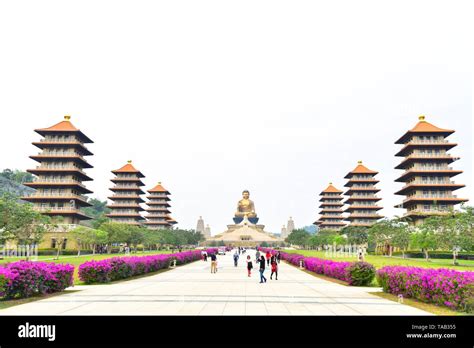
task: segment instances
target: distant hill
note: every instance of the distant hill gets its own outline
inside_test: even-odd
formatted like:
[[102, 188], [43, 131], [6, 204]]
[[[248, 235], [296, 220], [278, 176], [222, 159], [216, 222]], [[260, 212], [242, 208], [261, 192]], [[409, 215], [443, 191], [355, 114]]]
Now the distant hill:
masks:
[[35, 190], [26, 186], [22, 184], [6, 178], [2, 176], [0, 176], [0, 194], [6, 193], [10, 193], [15, 195], [19, 197], [28, 195], [34, 192]]
[[311, 225], [303, 227], [304, 230], [311, 234], [316, 234], [318, 229], [317, 230], [317, 226], [313, 225]]

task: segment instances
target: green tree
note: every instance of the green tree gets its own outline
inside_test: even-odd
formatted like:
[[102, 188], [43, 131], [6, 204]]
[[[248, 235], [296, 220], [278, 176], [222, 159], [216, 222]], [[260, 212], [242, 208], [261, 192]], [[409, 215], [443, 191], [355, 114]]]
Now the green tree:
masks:
[[347, 241], [349, 244], [364, 245], [368, 243], [368, 230], [366, 227], [356, 226], [347, 226], [342, 229], [341, 233], [347, 236]]
[[99, 229], [107, 233], [107, 245], [108, 249], [107, 252], [110, 253], [113, 244], [125, 243], [130, 240], [131, 233], [129, 224], [120, 223], [114, 222], [106, 222], [101, 224]]
[[301, 246], [304, 248], [309, 242], [310, 236], [311, 236], [306, 230], [302, 229], [296, 229], [292, 231], [292, 233], [284, 240], [291, 244]]
[[94, 229], [92, 230], [91, 241], [91, 245], [94, 255], [98, 245], [102, 245], [107, 243], [108, 239], [108, 234], [106, 231], [98, 229]]
[[32, 205], [28, 203], [19, 203], [13, 194], [3, 194], [0, 198], [0, 242], [4, 243], [9, 240], [16, 241], [17, 245], [27, 245], [27, 259], [29, 259], [30, 248], [40, 243], [48, 229], [50, 218], [33, 209]]
[[396, 233], [395, 229], [399, 227], [397, 225], [399, 220], [386, 218], [379, 221], [374, 224], [369, 228], [368, 233], [368, 241], [377, 245], [389, 245], [389, 255], [391, 258], [393, 249], [392, 238]]
[[468, 206], [463, 206], [461, 212], [457, 216], [457, 220], [460, 225], [462, 239], [461, 240], [461, 245], [464, 250], [469, 251], [474, 251], [474, 207]]
[[141, 227], [135, 226], [131, 226], [129, 230], [130, 230], [129, 237], [127, 241], [127, 244], [132, 245], [135, 251], [136, 253], [137, 251], [138, 245], [143, 243], [145, 240], [145, 230]]
[[[457, 266], [457, 252], [463, 250], [471, 250], [474, 240], [472, 232], [472, 209], [467, 208], [462, 212], [452, 212], [451, 214], [442, 216], [437, 220], [439, 224], [437, 230], [439, 234], [440, 246], [452, 251], [453, 257], [453, 264]], [[471, 227], [467, 222], [471, 219]]]
[[433, 217], [426, 218], [420, 226], [415, 230], [411, 236], [411, 244], [415, 247], [422, 249], [425, 255], [426, 260], [429, 261], [429, 250], [434, 250], [438, 248], [440, 244], [440, 237], [438, 232], [438, 228], [440, 225], [439, 216], [431, 216]]
[[73, 239], [74, 239], [77, 245], [78, 250], [78, 254], [76, 255], [80, 256], [82, 248], [90, 244], [91, 244], [90, 235], [91, 235], [89, 231], [91, 230], [91, 229], [84, 226], [79, 226], [69, 232], [69, 236]]
[[409, 246], [410, 245], [411, 237], [413, 230], [408, 224], [409, 223], [399, 220], [398, 222], [394, 223], [393, 228], [393, 232], [392, 237], [390, 241], [393, 246], [399, 248], [402, 252], [402, 257], [405, 258], [405, 253]]

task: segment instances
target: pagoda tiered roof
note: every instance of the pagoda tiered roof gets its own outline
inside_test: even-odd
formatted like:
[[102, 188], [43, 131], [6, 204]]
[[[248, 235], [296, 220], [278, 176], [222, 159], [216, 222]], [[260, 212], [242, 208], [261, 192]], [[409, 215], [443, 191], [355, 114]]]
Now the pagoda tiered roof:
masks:
[[169, 203], [170, 199], [168, 196], [172, 194], [166, 189], [162, 185], [160, 181], [158, 184], [151, 189], [147, 191], [150, 194], [146, 196], [148, 200], [147, 205], [148, 206], [146, 210], [148, 214], [146, 217], [147, 221], [144, 223], [150, 228], [168, 228], [172, 225], [178, 223], [168, 215], [172, 212], [167, 208], [171, 207]]
[[144, 178], [143, 174], [133, 166], [131, 161], [128, 161], [125, 165], [118, 169], [111, 172], [116, 175], [111, 181], [116, 185], [109, 189], [115, 194], [108, 197], [113, 203], [106, 205], [112, 211], [106, 215], [109, 218], [113, 221], [136, 225], [140, 225], [144, 219], [139, 212], [144, 210], [139, 204], [145, 201], [141, 197], [145, 192], [140, 188], [144, 185], [140, 178]]
[[93, 180], [83, 172], [83, 168], [93, 168], [83, 157], [93, 155], [85, 146], [84, 143], [93, 143], [88, 137], [71, 123], [69, 114], [64, 120], [48, 128], [37, 129], [34, 131], [44, 137], [41, 141], [32, 144], [43, 151], [29, 157], [41, 164], [35, 168], [26, 171], [36, 176], [35, 180], [24, 185], [37, 190], [29, 196], [22, 199], [33, 203], [33, 208], [47, 215], [54, 216], [63, 216], [68, 224], [76, 224], [80, 220], [91, 219], [79, 210], [82, 207], [91, 206], [85, 194], [93, 193], [81, 182]]
[[323, 203], [320, 206], [320, 216], [318, 220], [313, 223], [321, 228], [328, 228], [339, 229], [346, 225], [343, 221], [342, 210], [343, 203], [341, 202], [343, 198], [341, 195], [343, 191], [339, 190], [330, 183], [327, 188], [321, 191], [319, 201]]
[[93, 143], [93, 141], [86, 136], [83, 132], [75, 127], [70, 121], [70, 115], [64, 116], [64, 120], [52, 126], [47, 128], [35, 129], [35, 132], [43, 136], [54, 133], [58, 133], [73, 134], [77, 135], [83, 143]]
[[[376, 214], [378, 210], [382, 209], [382, 207], [374, 204], [382, 199], [376, 196], [376, 194], [379, 190], [375, 186], [379, 181], [373, 177], [379, 173], [368, 168], [359, 161], [355, 169], [348, 173], [345, 177], [348, 181], [345, 185], [349, 189], [344, 193], [347, 197], [344, 203], [349, 206], [343, 211], [350, 214], [344, 220], [349, 221], [351, 226], [370, 226], [383, 216]], [[362, 178], [358, 176], [362, 174]], [[365, 202], [371, 202], [370, 204]]]
[[452, 192], [465, 186], [449, 179], [463, 172], [448, 166], [459, 158], [447, 154], [448, 150], [457, 145], [444, 139], [452, 134], [454, 130], [440, 128], [426, 121], [424, 116], [420, 116], [419, 121], [414, 128], [408, 131], [394, 143], [405, 145], [396, 155], [406, 157], [394, 168], [405, 170], [395, 182], [405, 182], [405, 186], [394, 194], [407, 196], [402, 203], [394, 207], [408, 209], [404, 216], [413, 218], [415, 224], [421, 221], [424, 217], [449, 213], [455, 205], [467, 201], [467, 199], [457, 197]]

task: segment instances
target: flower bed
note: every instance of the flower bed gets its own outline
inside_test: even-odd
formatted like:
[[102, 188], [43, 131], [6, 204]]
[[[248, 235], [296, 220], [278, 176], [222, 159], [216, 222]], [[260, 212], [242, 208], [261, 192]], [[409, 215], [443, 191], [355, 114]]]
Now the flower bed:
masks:
[[73, 280], [74, 266], [67, 264], [61, 264], [40, 262], [20, 261], [12, 263], [0, 268], [0, 298], [4, 298], [8, 299], [29, 297], [36, 294], [43, 294], [57, 292], [61, 291], [68, 287], [73, 285]]
[[[280, 252], [281, 259], [285, 260], [294, 265], [299, 266], [301, 261], [303, 262], [303, 267], [307, 270], [319, 274], [344, 281], [350, 285], [359, 286], [365, 286], [370, 285], [375, 275], [375, 268], [371, 264], [364, 262], [345, 262], [322, 259], [314, 257], [306, 257], [300, 254], [292, 253]], [[277, 254], [277, 251], [269, 248], [258, 248], [265, 253], [269, 251], [273, 254]]]
[[474, 272], [463, 272], [447, 269], [433, 269], [413, 267], [393, 266], [385, 266], [377, 271], [376, 277], [378, 282], [385, 292], [391, 293], [397, 295], [401, 294], [407, 297], [414, 298], [421, 301], [443, 305], [455, 309], [469, 311], [473, 312], [474, 290]]
[[[161, 269], [168, 268], [171, 263], [175, 260], [177, 265], [184, 264], [201, 259], [201, 250], [196, 250], [170, 254], [163, 254], [144, 256], [115, 257], [98, 261], [93, 260], [84, 263], [79, 266], [79, 278], [87, 284], [96, 283], [104, 283], [157, 271]], [[210, 248], [206, 250], [208, 254], [217, 253], [217, 248]]]

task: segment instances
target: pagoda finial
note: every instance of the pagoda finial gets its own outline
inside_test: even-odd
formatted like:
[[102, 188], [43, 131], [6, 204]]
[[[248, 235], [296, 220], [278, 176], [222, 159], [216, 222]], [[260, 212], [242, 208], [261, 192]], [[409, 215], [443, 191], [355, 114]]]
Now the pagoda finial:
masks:
[[132, 160], [128, 160], [127, 163], [131, 164], [132, 162]]
[[159, 184], [157, 185], [161, 185], [161, 181], [157, 183]]
[[71, 117], [70, 115], [65, 115], [64, 118], [64, 120], [69, 121]]
[[417, 118], [419, 118], [419, 121], [424, 122], [425, 122], [425, 116], [423, 115], [421, 115]]
[[332, 185], [334, 183], [330, 182], [329, 185]]
[[359, 159], [358, 164], [362, 164], [362, 161], [360, 160]]

